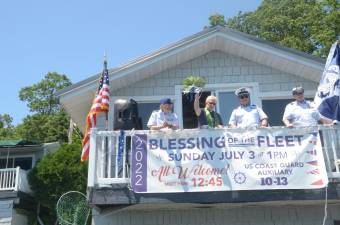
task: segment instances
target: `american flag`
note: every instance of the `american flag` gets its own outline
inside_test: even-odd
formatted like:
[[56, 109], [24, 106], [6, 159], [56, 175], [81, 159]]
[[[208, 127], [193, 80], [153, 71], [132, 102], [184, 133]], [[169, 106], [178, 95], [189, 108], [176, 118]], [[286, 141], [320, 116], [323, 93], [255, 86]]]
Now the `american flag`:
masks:
[[96, 126], [96, 119], [97, 113], [102, 112], [108, 112], [109, 108], [109, 78], [106, 59], [104, 62], [104, 69], [101, 75], [98, 88], [95, 99], [94, 99], [90, 110], [87, 116], [86, 123], [86, 127], [83, 140], [82, 143], [83, 149], [82, 147], [81, 161], [83, 161], [87, 160], [89, 156], [90, 146], [90, 129]]

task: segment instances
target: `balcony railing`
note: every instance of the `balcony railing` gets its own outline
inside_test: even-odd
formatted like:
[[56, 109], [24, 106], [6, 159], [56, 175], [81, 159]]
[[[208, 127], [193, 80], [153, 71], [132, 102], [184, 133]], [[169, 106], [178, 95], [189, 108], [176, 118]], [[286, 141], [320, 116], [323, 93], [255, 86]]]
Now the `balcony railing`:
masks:
[[[121, 135], [120, 131], [100, 131], [95, 128], [91, 130], [90, 143], [91, 147], [90, 152], [88, 178], [88, 187], [103, 187], [115, 184], [130, 184], [130, 169], [129, 162], [131, 162], [130, 158], [130, 151], [126, 150], [130, 148], [131, 137], [134, 133], [143, 134], [147, 134], [151, 131], [126, 131], [124, 134], [124, 143], [123, 147], [119, 148], [119, 142], [122, 141], [119, 137]], [[319, 130], [328, 178], [331, 180], [340, 178], [340, 126], [319, 126], [318, 129]], [[267, 128], [268, 129], [287, 129], [289, 128], [277, 127]]]
[[27, 193], [31, 193], [31, 190], [28, 184], [27, 177], [27, 172], [24, 170], [20, 169], [20, 167], [18, 167], [14, 168], [0, 169], [0, 191], [21, 191]]

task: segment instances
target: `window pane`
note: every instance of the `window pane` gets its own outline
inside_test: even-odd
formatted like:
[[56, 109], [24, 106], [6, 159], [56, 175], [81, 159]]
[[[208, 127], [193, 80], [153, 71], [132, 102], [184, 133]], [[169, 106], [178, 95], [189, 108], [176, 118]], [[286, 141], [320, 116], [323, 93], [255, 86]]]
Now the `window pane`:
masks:
[[19, 166], [21, 169], [28, 170], [32, 168], [32, 158], [30, 157], [23, 157], [19, 158], [15, 158], [14, 167], [15, 167]]
[[149, 129], [147, 127], [147, 123], [151, 114], [154, 110], [159, 110], [160, 103], [138, 103], [138, 109], [139, 117], [141, 118], [142, 122], [143, 130]]
[[222, 118], [224, 125], [228, 125], [231, 114], [233, 110], [234, 109], [239, 106], [239, 101], [235, 95], [234, 92], [219, 92], [218, 95], [219, 112]]
[[7, 158], [9, 159], [5, 158], [1, 158], [0, 161], [0, 169], [11, 168], [13, 168], [13, 158]]
[[[275, 99], [273, 100], [263, 100], [262, 102], [263, 110], [267, 115], [269, 119], [269, 125], [272, 126], [284, 126], [282, 119], [286, 105], [295, 100], [293, 99]], [[306, 100], [312, 101], [314, 100], [310, 98], [306, 98]]]
[[272, 126], [284, 126], [282, 119], [285, 108], [287, 104], [293, 101], [292, 99], [277, 99], [273, 100], [263, 100], [262, 102], [263, 110], [267, 115], [269, 119], [269, 125]]
[[[184, 129], [188, 129], [197, 128], [198, 124], [197, 117], [194, 111], [194, 99], [190, 99], [190, 98], [187, 94], [183, 94], [182, 92], [182, 101], [183, 125]], [[204, 108], [205, 106], [205, 101], [208, 96], [212, 94], [211, 93], [210, 91], [203, 91], [199, 100], [199, 104], [200, 108]]]

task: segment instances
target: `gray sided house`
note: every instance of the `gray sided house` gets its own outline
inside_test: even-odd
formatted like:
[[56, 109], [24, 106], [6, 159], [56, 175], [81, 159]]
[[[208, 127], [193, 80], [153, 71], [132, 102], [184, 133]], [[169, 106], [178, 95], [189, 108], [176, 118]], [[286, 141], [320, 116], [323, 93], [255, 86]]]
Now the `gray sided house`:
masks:
[[29, 223], [29, 217], [36, 217], [36, 204], [33, 199], [32, 192], [28, 183], [27, 176], [28, 172], [35, 166], [36, 162], [49, 152], [55, 150], [59, 147], [59, 143], [53, 143], [39, 144], [39, 143], [21, 140], [16, 140], [14, 141], [0, 141], [0, 225], [24, 225]]
[[[181, 128], [195, 128], [195, 118], [192, 112], [192, 107], [182, 95], [182, 80], [190, 75], [206, 77], [205, 93], [217, 96], [218, 100], [216, 107], [225, 125], [227, 124], [232, 110], [239, 104], [234, 95], [234, 89], [244, 86], [250, 89], [252, 103], [262, 107], [269, 117], [269, 123], [273, 126], [282, 126], [281, 121], [285, 105], [292, 100], [291, 88], [301, 84], [305, 89], [305, 95], [308, 99], [314, 97], [324, 66], [325, 60], [223, 27], [217, 26], [200, 32], [154, 52], [109, 70], [110, 80], [110, 93], [109, 130], [113, 129], [114, 102], [118, 99], [135, 99], [138, 103], [139, 114], [144, 129], [152, 111], [159, 108], [159, 100], [164, 97], [170, 97], [174, 102], [174, 111], [178, 115]], [[205, 192], [196, 193], [147, 194], [133, 193], [128, 186], [110, 179], [104, 180], [98, 174], [106, 171], [99, 158], [93, 162], [90, 155], [89, 168], [88, 200], [93, 207], [93, 224], [141, 225], [220, 224], [321, 224], [324, 216], [325, 189], [309, 190]], [[57, 93], [64, 108], [80, 128], [84, 129], [86, 116], [90, 108], [98, 83], [99, 74], [71, 86]], [[340, 224], [340, 188], [337, 182], [330, 182], [328, 189], [329, 206], [327, 224]], [[329, 172], [336, 171], [332, 166]], [[99, 121], [98, 127], [103, 126]], [[336, 159], [336, 155], [332, 159]]]

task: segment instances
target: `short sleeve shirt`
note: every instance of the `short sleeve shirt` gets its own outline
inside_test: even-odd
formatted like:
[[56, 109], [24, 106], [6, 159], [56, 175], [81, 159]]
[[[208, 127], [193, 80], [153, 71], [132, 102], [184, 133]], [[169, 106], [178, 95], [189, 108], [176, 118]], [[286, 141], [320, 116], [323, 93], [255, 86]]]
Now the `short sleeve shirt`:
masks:
[[269, 118], [268, 117], [263, 111], [263, 110], [255, 105], [248, 105], [246, 106], [240, 106], [233, 110], [229, 122], [229, 124], [233, 124], [240, 128], [253, 127], [259, 127], [260, 125], [261, 120]]
[[147, 125], [150, 129], [151, 126], [157, 125], [161, 125], [165, 123], [163, 122], [166, 122], [172, 125], [179, 126], [178, 118], [176, 114], [174, 113], [164, 113], [164, 112], [160, 110], [155, 110], [157, 111], [153, 111], [151, 115], [147, 124]]
[[290, 103], [286, 106], [283, 118], [283, 119], [287, 119], [295, 126], [316, 126], [318, 121], [322, 118], [321, 117], [318, 111], [312, 107], [310, 101], [306, 101], [300, 102], [295, 101]]

